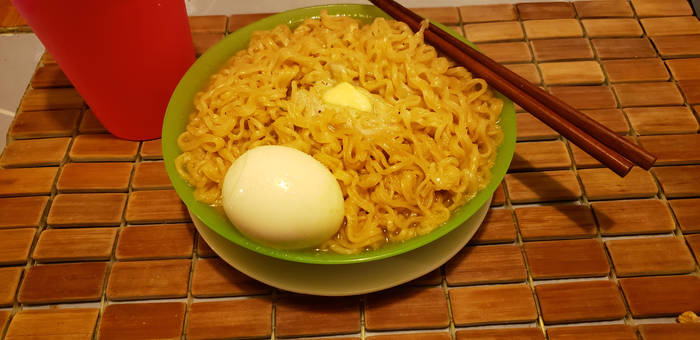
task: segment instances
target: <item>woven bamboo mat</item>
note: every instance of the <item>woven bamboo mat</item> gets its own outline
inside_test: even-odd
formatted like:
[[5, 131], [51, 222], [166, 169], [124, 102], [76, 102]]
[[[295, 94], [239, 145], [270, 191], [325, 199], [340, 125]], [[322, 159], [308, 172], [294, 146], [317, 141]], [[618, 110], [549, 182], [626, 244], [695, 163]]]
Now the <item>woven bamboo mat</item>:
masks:
[[[700, 339], [700, 323], [680, 323], [677, 316], [688, 311], [700, 312], [700, 133], [700, 23], [685, 0], [623, 0], [491, 5], [421, 9], [420, 13], [455, 28], [491, 56], [658, 156], [658, 164], [649, 172], [637, 169], [621, 179], [525, 112], [518, 112], [518, 141], [511, 169], [497, 193], [487, 220], [470, 244], [438, 270], [408, 284], [374, 294], [340, 298], [322, 298], [286, 293], [252, 280], [220, 260], [198, 236], [165, 173], [159, 141], [136, 142], [117, 140], [106, 132], [49, 55], [41, 60], [23, 99], [0, 160], [0, 334], [4, 339], [49, 338], [91, 339], [244, 338], [423, 339]], [[200, 54], [226, 34], [267, 14], [191, 17], [194, 42]], [[28, 31], [10, 6], [0, 8], [0, 21], [6, 30]]]

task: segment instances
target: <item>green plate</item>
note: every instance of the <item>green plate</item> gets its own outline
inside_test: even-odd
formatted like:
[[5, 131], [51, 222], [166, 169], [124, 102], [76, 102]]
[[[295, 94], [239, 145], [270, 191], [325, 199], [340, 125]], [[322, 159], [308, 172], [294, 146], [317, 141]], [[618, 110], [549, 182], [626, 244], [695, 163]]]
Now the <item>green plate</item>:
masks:
[[[272, 257], [297, 262], [321, 264], [341, 264], [365, 262], [391, 257], [418, 248], [443, 236], [462, 224], [480, 208], [491, 196], [505, 175], [513, 155], [516, 135], [516, 121], [513, 103], [502, 95], [498, 94], [504, 101], [504, 107], [501, 113], [500, 121], [504, 136], [503, 144], [499, 147], [491, 182], [471, 200], [454, 211], [450, 219], [430, 233], [399, 243], [388, 244], [380, 249], [349, 255], [309, 250], [283, 250], [265, 246], [247, 238], [236, 229], [221, 210], [195, 200], [193, 196], [193, 189], [180, 177], [175, 168], [174, 160], [181, 152], [177, 145], [177, 137], [184, 131], [190, 114], [193, 110], [193, 102], [195, 94], [208, 85], [209, 78], [236, 52], [247, 47], [252, 32], [271, 29], [280, 24], [285, 24], [295, 27], [306, 18], [320, 16], [321, 10], [327, 10], [329, 14], [350, 16], [366, 23], [377, 17], [390, 18], [387, 14], [372, 5], [324, 5], [293, 10], [270, 16], [245, 27], [227, 36], [202, 55], [185, 74], [174, 91], [167, 108], [162, 131], [162, 139], [163, 157], [168, 175], [176, 191], [191, 213], [217, 233], [226, 239], [250, 250]], [[467, 42], [462, 37], [440, 25], [435, 23], [463, 41]]]

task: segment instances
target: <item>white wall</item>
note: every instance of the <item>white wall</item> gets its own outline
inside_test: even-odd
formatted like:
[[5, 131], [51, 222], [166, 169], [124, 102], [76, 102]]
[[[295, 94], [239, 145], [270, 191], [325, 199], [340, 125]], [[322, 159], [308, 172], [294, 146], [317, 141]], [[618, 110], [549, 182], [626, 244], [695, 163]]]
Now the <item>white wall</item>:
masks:
[[34, 72], [40, 58], [43, 53], [44, 48], [34, 34], [22, 33], [24, 34], [6, 34], [0, 35], [0, 150], [4, 149], [6, 142], [7, 130], [19, 105], [20, 100], [24, 93]]

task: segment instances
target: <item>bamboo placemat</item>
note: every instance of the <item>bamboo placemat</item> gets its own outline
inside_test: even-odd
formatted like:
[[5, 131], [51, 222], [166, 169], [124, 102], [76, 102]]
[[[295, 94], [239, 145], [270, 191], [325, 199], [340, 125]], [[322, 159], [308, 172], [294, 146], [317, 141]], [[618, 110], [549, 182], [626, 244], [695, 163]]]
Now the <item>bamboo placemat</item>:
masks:
[[[35, 338], [108, 339], [331, 337], [335, 339], [700, 339], [700, 323], [680, 323], [677, 316], [686, 311], [700, 312], [700, 140], [698, 117], [700, 98], [700, 23], [685, 0], [621, 0], [491, 5], [422, 9], [422, 14], [455, 28], [489, 55], [657, 155], [660, 160], [650, 173], [637, 168], [621, 179], [525, 112], [518, 112], [518, 141], [513, 162], [484, 225], [466, 248], [438, 270], [408, 284], [374, 294], [339, 298], [323, 298], [286, 293], [252, 280], [221, 261], [198, 236], [164, 171], [159, 141], [135, 142], [119, 140], [107, 134], [50, 56], [44, 56], [23, 98], [0, 163], [0, 334], [5, 339]], [[226, 34], [267, 14], [191, 17], [193, 36], [199, 55]], [[7, 5], [0, 13], [6, 31], [28, 30]]]

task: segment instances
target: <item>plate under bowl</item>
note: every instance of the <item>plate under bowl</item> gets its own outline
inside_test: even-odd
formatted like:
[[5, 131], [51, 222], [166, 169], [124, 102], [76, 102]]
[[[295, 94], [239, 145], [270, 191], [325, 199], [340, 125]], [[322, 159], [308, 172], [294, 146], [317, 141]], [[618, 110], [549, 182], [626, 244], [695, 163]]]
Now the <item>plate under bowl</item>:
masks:
[[488, 199], [481, 208], [461, 225], [443, 237], [420, 248], [392, 257], [368, 262], [337, 265], [327, 265], [291, 262], [259, 254], [230, 242], [212, 230], [193, 215], [191, 215], [196, 228], [210, 247], [225, 261], [239, 271], [250, 277], [273, 287], [296, 293], [326, 296], [343, 296], [364, 294], [390, 288], [413, 280], [431, 272], [445, 263], [463, 248], [476, 232], [487, 214], [490, 204]]

